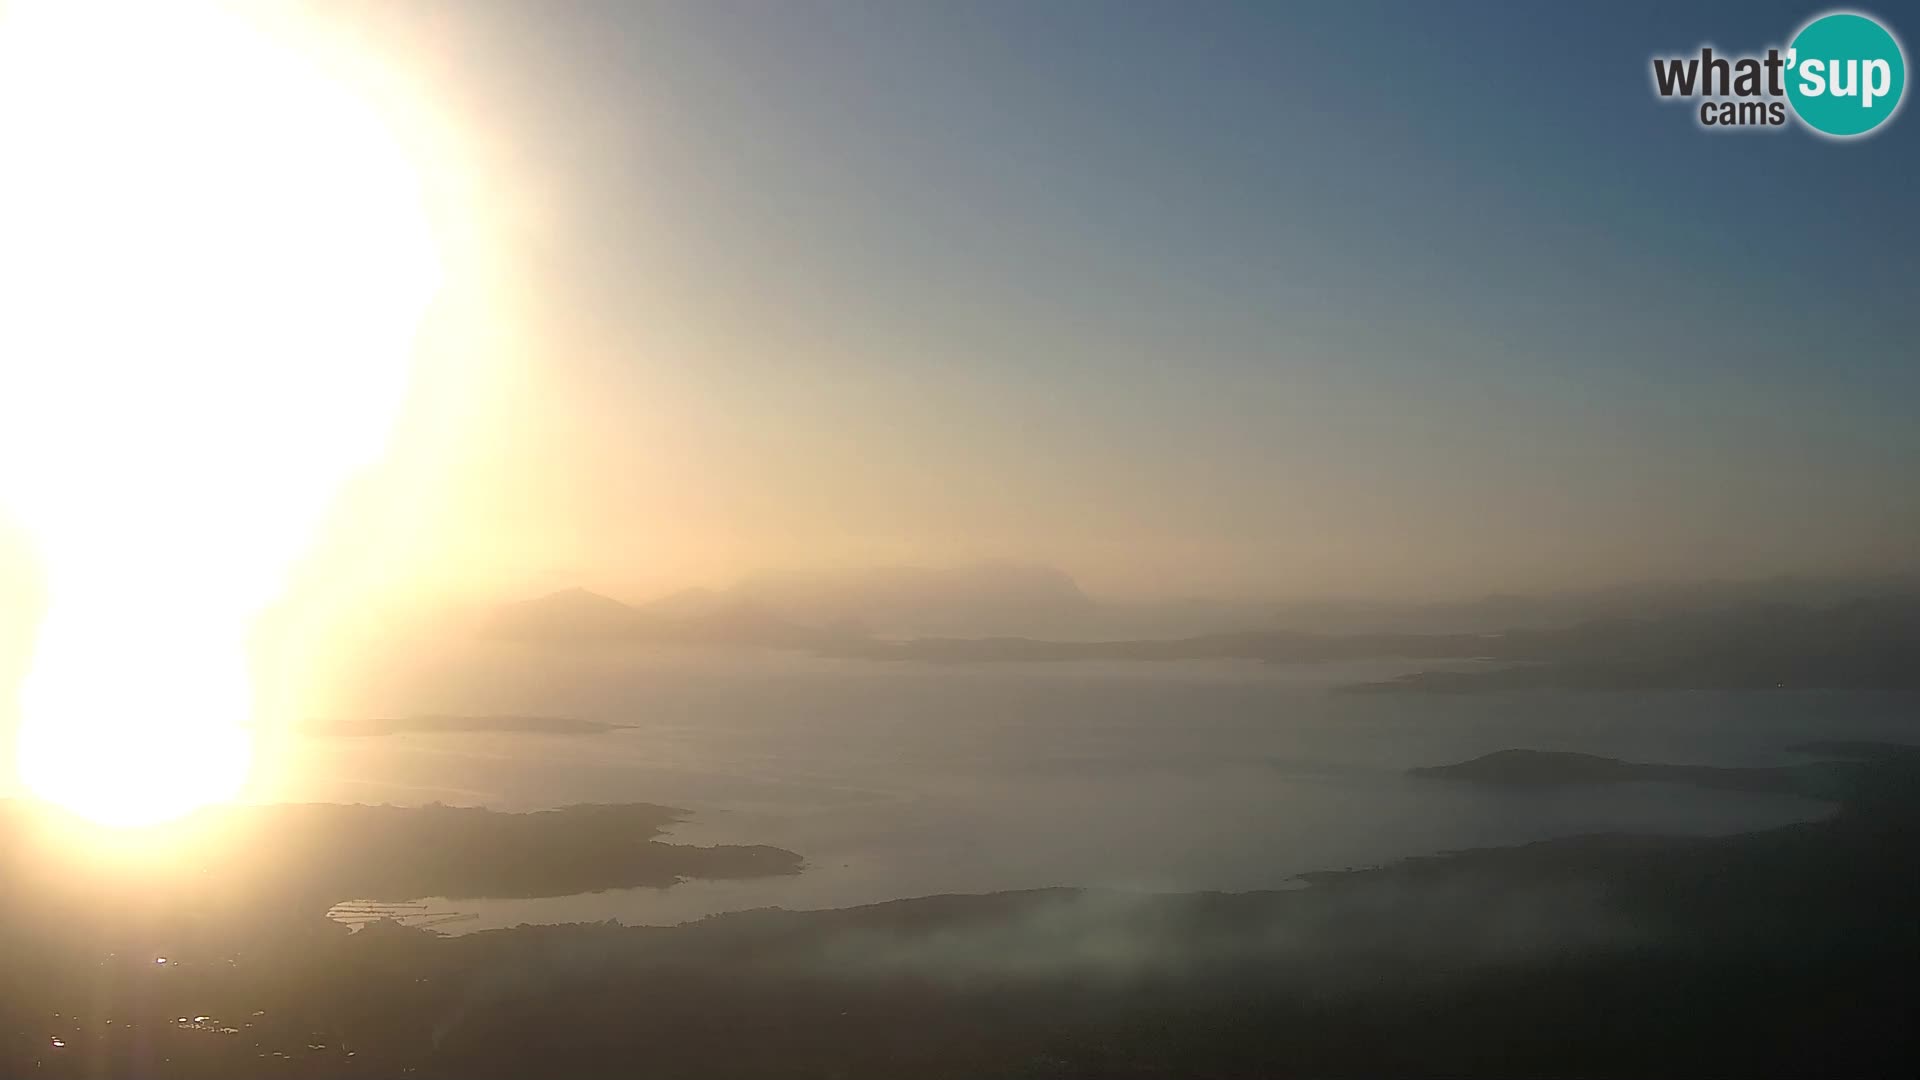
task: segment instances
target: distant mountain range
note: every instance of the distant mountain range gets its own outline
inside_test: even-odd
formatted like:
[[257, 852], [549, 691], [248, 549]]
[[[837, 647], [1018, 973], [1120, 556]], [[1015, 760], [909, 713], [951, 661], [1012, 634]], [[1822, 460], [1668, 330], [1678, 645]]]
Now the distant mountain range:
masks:
[[577, 587], [495, 609], [485, 628], [488, 637], [552, 645], [587, 645], [597, 643], [648, 643], [666, 645], [800, 649], [825, 647], [836, 637], [832, 631], [791, 623], [757, 606], [731, 600], [698, 609], [635, 607]]
[[1770, 605], [1651, 617], [1594, 620], [1567, 627], [1456, 634], [1311, 634], [1288, 631], [1253, 631], [1165, 640], [1063, 642], [1016, 638], [840, 642], [835, 651], [872, 658], [940, 662], [1100, 660], [1244, 659], [1277, 663], [1386, 658], [1421, 660], [1482, 660], [1486, 664], [1418, 673], [1356, 688], [1392, 692], [1462, 692], [1513, 689], [1814, 689], [1859, 688], [1920, 690], [1920, 599], [1895, 596], [1822, 607]]
[[1050, 567], [1003, 563], [986, 563], [947, 568], [890, 567], [811, 573], [763, 573], [750, 576], [727, 590], [687, 590], [644, 605], [644, 610], [665, 615], [691, 616], [729, 609], [749, 608], [795, 624], [838, 628], [844, 632], [895, 637], [930, 636], [987, 636], [1019, 633], [1042, 636], [1078, 637], [1101, 626], [1109, 607], [1089, 598], [1071, 576]]
[[830, 628], [836, 636], [897, 639], [1021, 637], [1071, 642], [1182, 638], [1249, 631], [1288, 631], [1312, 634], [1475, 634], [1558, 627], [1608, 619], [1649, 618], [1780, 606], [1829, 607], [1857, 600], [1906, 597], [1920, 603], [1920, 577], [1781, 576], [1746, 580], [1640, 583], [1529, 595], [1497, 594], [1461, 601], [1406, 603], [1331, 600], [1291, 602], [1198, 598], [1126, 603], [1094, 598], [1064, 571], [1040, 565], [994, 562], [942, 568], [888, 567], [820, 572], [769, 572], [752, 575], [728, 588], [691, 588], [632, 605], [574, 588], [521, 605], [528, 630], [588, 636], [631, 633], [649, 623], [662, 632], [677, 633], [707, 624], [711, 636], [782, 637]]
[[694, 588], [631, 605], [576, 588], [501, 608], [493, 623], [498, 634], [529, 640], [573, 640], [650, 637], [719, 643], [803, 646], [862, 638], [985, 637], [1017, 634], [1071, 640], [1142, 636], [1174, 636], [1235, 628], [1259, 620], [1263, 610], [1257, 605], [1117, 605], [1091, 599], [1069, 575], [1049, 567], [1004, 563], [987, 563], [947, 568], [892, 567], [817, 573], [762, 573], [724, 589]]
[[1909, 575], [1853, 576], [1778, 575], [1773, 577], [1727, 580], [1640, 582], [1590, 589], [1558, 591], [1531, 595], [1495, 594], [1464, 601], [1405, 605], [1321, 604], [1283, 606], [1275, 610], [1276, 621], [1295, 628], [1340, 631], [1484, 632], [1560, 627], [1591, 621], [1652, 618], [1779, 607], [1824, 608], [1857, 601], [1903, 598], [1920, 604], [1920, 577]]
[[1638, 583], [1527, 595], [1497, 594], [1464, 601], [1401, 603], [1332, 600], [1274, 603], [1245, 599], [1192, 598], [1123, 603], [1089, 596], [1068, 573], [1046, 566], [995, 562], [944, 568], [888, 567], [813, 573], [764, 573], [751, 576], [727, 589], [687, 589], [638, 606], [642, 610], [665, 617], [687, 617], [745, 608], [800, 626], [837, 628], [843, 635], [899, 639], [1021, 637], [1068, 641], [1180, 638], [1255, 630], [1334, 634], [1473, 634], [1565, 626], [1597, 620], [1656, 617], [1775, 606], [1828, 607], [1856, 600], [1906, 596], [1920, 602], [1920, 578], [1784, 576], [1748, 580]]
[[[723, 591], [682, 592], [636, 607], [577, 588], [499, 608], [487, 628], [497, 638], [561, 647], [596, 643], [795, 650], [852, 658], [956, 663], [1112, 660], [1238, 659], [1273, 662], [1380, 659], [1488, 661], [1475, 667], [1417, 673], [1366, 689], [1429, 692], [1553, 687], [1570, 689], [1840, 687], [1920, 689], [1920, 589], [1884, 582], [1871, 597], [1818, 602], [1846, 592], [1840, 585], [1799, 580], [1614, 591], [1559, 598], [1500, 598], [1455, 609], [1460, 622], [1472, 624], [1504, 613], [1517, 622], [1501, 630], [1314, 632], [1273, 626], [1162, 637], [1081, 638], [966, 631], [1024, 624], [1057, 625], [1088, 631], [1112, 616], [1061, 573], [1040, 568], [993, 565], [945, 571], [899, 570], [811, 577], [764, 576]], [[1535, 627], [1528, 619], [1595, 609], [1637, 612]], [[952, 634], [903, 633], [899, 627], [962, 627]], [[1802, 599], [1797, 604], [1764, 599], [1783, 594]]]

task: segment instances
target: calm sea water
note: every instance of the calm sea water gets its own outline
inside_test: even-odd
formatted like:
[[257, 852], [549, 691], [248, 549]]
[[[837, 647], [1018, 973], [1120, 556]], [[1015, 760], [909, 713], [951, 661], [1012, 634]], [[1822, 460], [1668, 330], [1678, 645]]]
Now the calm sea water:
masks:
[[1829, 808], [1806, 800], [1639, 785], [1543, 791], [1495, 791], [1404, 776], [1409, 766], [1450, 763], [1508, 746], [1583, 751], [1637, 760], [1730, 765], [1788, 763], [1787, 744], [1814, 738], [1905, 738], [1914, 725], [1913, 699], [1892, 695], [1813, 693], [1390, 695], [1337, 693], [1337, 686], [1399, 671], [1387, 665], [1278, 667], [1239, 663], [934, 666], [787, 658], [539, 658], [504, 652], [476, 664], [471, 656], [385, 688], [390, 711], [571, 716], [634, 725], [602, 736], [475, 734], [301, 739], [269, 794], [284, 799], [539, 808], [582, 802], [649, 801], [688, 809], [673, 843], [769, 843], [801, 852], [809, 866], [799, 877], [685, 884], [543, 900], [435, 902], [479, 917], [458, 929], [585, 919], [667, 924], [741, 907], [837, 907], [919, 895], [1070, 885], [1162, 890], [1285, 888], [1303, 871], [1375, 864], [1404, 856], [1616, 829], [1714, 835], [1818, 817]]

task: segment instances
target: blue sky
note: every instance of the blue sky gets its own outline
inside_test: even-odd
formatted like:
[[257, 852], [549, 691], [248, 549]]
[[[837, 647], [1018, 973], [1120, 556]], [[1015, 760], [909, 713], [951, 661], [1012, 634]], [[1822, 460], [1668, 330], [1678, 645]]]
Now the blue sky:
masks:
[[[528, 223], [497, 240], [518, 268], [517, 411], [491, 428], [494, 455], [523, 463], [520, 487], [475, 467], [463, 507], [504, 537], [491, 571], [639, 587], [720, 580], [761, 566], [1010, 558], [1056, 562], [1116, 591], [1441, 594], [1634, 578], [1897, 568], [1920, 537], [1916, 274], [1915, 121], [1909, 109], [1877, 136], [1841, 145], [1800, 130], [1712, 133], [1650, 91], [1651, 55], [1778, 46], [1818, 8], [1787, 4], [807, 3], [453, 5], [411, 29], [410, 45]], [[1920, 12], [1879, 7], [1897, 34]]]

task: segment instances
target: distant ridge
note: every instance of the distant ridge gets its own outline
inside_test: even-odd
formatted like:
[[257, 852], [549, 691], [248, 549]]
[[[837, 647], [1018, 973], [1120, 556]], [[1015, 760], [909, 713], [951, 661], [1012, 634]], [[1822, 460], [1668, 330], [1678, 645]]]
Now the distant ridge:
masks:
[[[930, 606], [921, 623], [989, 621], [1035, 607], [1063, 615], [1093, 604], [1065, 575], [1036, 568], [995, 566], [950, 572], [901, 571], [859, 578], [848, 591], [814, 579], [804, 586], [748, 583], [728, 591], [686, 591], [639, 608], [578, 588], [497, 608], [486, 629], [494, 638], [558, 646], [606, 642], [798, 650], [848, 658], [945, 663], [1229, 659], [1284, 663], [1379, 659], [1455, 662], [1445, 670], [1424, 671], [1354, 688], [1386, 692], [1467, 692], [1526, 689], [1867, 689], [1920, 691], [1920, 594], [1890, 585], [1881, 596], [1822, 605], [1743, 600], [1673, 613], [1588, 619], [1546, 628], [1523, 626], [1498, 631], [1315, 633], [1271, 627], [1167, 637], [1081, 638], [1008, 634], [892, 634], [868, 620], [905, 621], [894, 607], [917, 595]], [[950, 610], [940, 607], [960, 582], [989, 583], [983, 594]], [[817, 623], [794, 618], [789, 610], [812, 610]], [[802, 605], [794, 596], [837, 600]], [[1731, 596], [1767, 595], [1739, 588]]]
[[576, 587], [528, 600], [511, 603], [498, 608], [489, 622], [489, 631], [494, 635], [521, 639], [576, 640], [626, 636], [638, 630], [644, 621], [642, 615], [631, 607], [613, 599]]
[[729, 603], [688, 614], [671, 614], [635, 607], [581, 588], [571, 588], [529, 600], [508, 604], [496, 609], [484, 628], [486, 636], [505, 640], [556, 645], [631, 642], [733, 647], [810, 648], [826, 644], [826, 632], [793, 624], [750, 604]]
[[990, 636], [1016, 634], [1080, 637], [1100, 629], [1105, 607], [1088, 596], [1071, 576], [1050, 566], [989, 562], [945, 568], [887, 567], [838, 571], [763, 573], [747, 577], [725, 594], [734, 600], [765, 609], [791, 621], [815, 626], [858, 626], [882, 636]]

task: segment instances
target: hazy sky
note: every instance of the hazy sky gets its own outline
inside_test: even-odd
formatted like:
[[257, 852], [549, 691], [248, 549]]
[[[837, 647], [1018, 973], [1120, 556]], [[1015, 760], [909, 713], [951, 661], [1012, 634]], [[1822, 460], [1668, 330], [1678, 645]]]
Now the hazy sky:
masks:
[[1920, 546], [1919, 214], [1913, 206], [1920, 121], [1909, 109], [1879, 136], [1846, 146], [1788, 132], [1710, 134], [1649, 90], [1651, 54], [1778, 45], [1816, 9], [1803, 5], [889, 3], [462, 3], [371, 6], [367, 41], [419, 79], [477, 161], [494, 303], [468, 382], [483, 386], [382, 559], [393, 567], [503, 592], [581, 582], [629, 596], [682, 584], [718, 584], [753, 568], [1014, 558], [1059, 564], [1099, 592], [1426, 596], [1658, 577], [1890, 568]]

